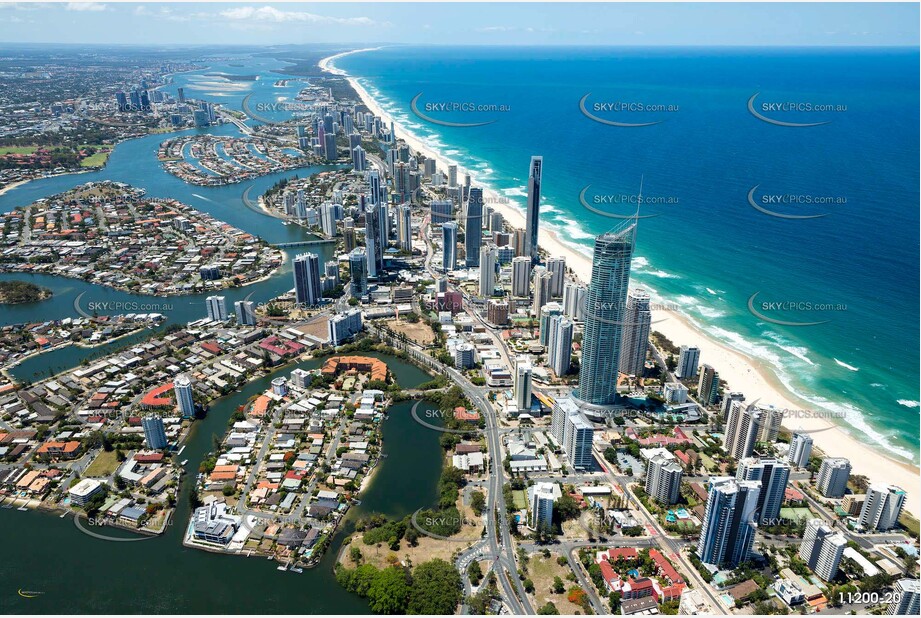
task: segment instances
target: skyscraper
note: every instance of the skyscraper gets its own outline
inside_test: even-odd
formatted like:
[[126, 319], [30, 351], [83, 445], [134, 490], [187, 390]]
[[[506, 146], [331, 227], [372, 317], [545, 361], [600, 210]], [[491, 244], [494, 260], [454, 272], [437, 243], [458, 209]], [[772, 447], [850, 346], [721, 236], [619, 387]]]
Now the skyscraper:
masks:
[[532, 396], [532, 366], [527, 357], [521, 356], [516, 359], [514, 387], [514, 393], [519, 413], [530, 413]]
[[706, 407], [715, 403], [718, 397], [719, 377], [718, 373], [711, 365], [703, 364], [700, 370], [700, 375], [698, 383], [698, 400], [700, 404]]
[[532, 266], [531, 259], [523, 255], [512, 259], [512, 270], [511, 293], [513, 297], [525, 298], [529, 296], [530, 282], [530, 277]]
[[647, 461], [645, 491], [653, 499], [661, 504], [668, 506], [678, 501], [683, 473], [681, 466], [674, 455], [665, 448], [653, 448], [651, 449], [641, 449], [641, 454]]
[[336, 142], [336, 137], [334, 133], [330, 132], [324, 136], [324, 154], [327, 161], [334, 161], [338, 159], [338, 154]]
[[877, 483], [869, 486], [866, 498], [858, 520], [861, 527], [867, 531], [887, 531], [895, 527], [904, 505], [905, 497], [905, 492], [902, 488], [892, 485]]
[[469, 268], [479, 266], [479, 254], [482, 242], [483, 202], [482, 188], [471, 188], [467, 204], [464, 227], [466, 259], [466, 265]]
[[552, 279], [552, 273], [548, 272], [543, 266], [538, 266], [533, 269], [533, 283], [534, 287], [532, 305], [532, 313], [536, 316], [540, 315], [541, 308], [549, 302], [551, 296], [550, 292]]
[[589, 470], [593, 468], [592, 446], [594, 430], [593, 426], [580, 411], [575, 401], [569, 397], [561, 397], [555, 401], [551, 419], [551, 431], [558, 444], [563, 448], [572, 467], [577, 470]]
[[193, 389], [191, 379], [185, 375], [178, 375], [174, 382], [174, 390], [176, 397], [178, 410], [182, 416], [188, 418], [194, 416], [195, 410]]
[[442, 224], [442, 235], [443, 253], [442, 268], [445, 273], [456, 269], [457, 265], [457, 224], [453, 221]]
[[250, 301], [236, 301], [234, 304], [235, 313], [238, 325], [242, 325], [251, 326], [256, 324], [256, 318], [254, 308], [254, 303]]
[[565, 257], [559, 256], [551, 256], [546, 261], [546, 268], [548, 272], [552, 274], [550, 286], [550, 293], [551, 297], [558, 298], [562, 296], [564, 287], [566, 268], [566, 261]]
[[755, 442], [760, 431], [761, 413], [754, 405], [745, 405], [744, 401], [733, 401], [726, 418], [724, 430], [724, 446], [728, 455], [736, 459], [742, 459], [748, 457], [752, 454]]
[[524, 255], [530, 257], [533, 263], [539, 263], [538, 239], [539, 219], [539, 212], [541, 196], [542, 164], [542, 156], [532, 156], [531, 161], [527, 189], [526, 223]]
[[918, 615], [921, 608], [921, 582], [917, 579], [906, 578], [895, 581], [894, 588], [893, 601], [887, 606], [886, 615]]
[[206, 298], [206, 305], [208, 318], [212, 321], [226, 321], [228, 317], [225, 297], [213, 295]]
[[479, 276], [479, 295], [483, 297], [491, 297], [495, 288], [496, 278], [497, 249], [493, 246], [483, 246], [480, 253]]
[[550, 318], [549, 323], [548, 352], [548, 363], [556, 375], [560, 377], [568, 373], [570, 369], [572, 352], [573, 323], [567, 318], [559, 314]]
[[531, 511], [529, 521], [529, 527], [534, 530], [552, 526], [553, 509], [555, 501], [563, 495], [558, 484], [547, 482], [541, 482], [533, 485], [528, 489], [528, 494]]
[[619, 371], [625, 375], [642, 376], [645, 365], [651, 323], [650, 296], [644, 289], [632, 289], [628, 295], [625, 317], [623, 328]]
[[293, 272], [296, 303], [302, 307], [314, 307], [319, 303], [322, 297], [322, 290], [318, 255], [310, 252], [295, 256], [293, 263]]
[[434, 200], [430, 203], [431, 219], [431, 223], [434, 225], [439, 225], [452, 220], [453, 216], [453, 202], [450, 200]]
[[580, 322], [584, 319], [584, 310], [585, 296], [587, 291], [585, 286], [572, 282], [566, 282], [564, 285], [563, 298], [564, 314], [572, 320]]
[[842, 498], [845, 494], [851, 470], [851, 465], [848, 459], [844, 458], [824, 458], [821, 463], [819, 471], [816, 478], [816, 488], [822, 496], [830, 498]]
[[708, 498], [696, 553], [702, 562], [715, 565], [722, 569], [730, 569], [745, 561], [750, 553], [755, 534], [756, 526], [754, 521], [760, 489], [760, 483], [756, 481], [739, 481], [730, 477], [711, 477]]
[[836, 533], [820, 519], [812, 519], [807, 522], [799, 553], [800, 557], [816, 575], [825, 581], [829, 581], [835, 578], [843, 552], [847, 544], [845, 537], [840, 533]]
[[368, 293], [367, 269], [368, 265], [367, 253], [363, 247], [357, 247], [349, 253], [350, 283], [350, 290], [351, 296], [358, 298], [365, 297]]
[[682, 345], [679, 351], [679, 356], [675, 374], [679, 378], [684, 379], [693, 377], [697, 374], [700, 355], [699, 347]]
[[620, 349], [625, 303], [627, 297], [631, 262], [635, 241], [636, 221], [628, 221], [618, 229], [598, 236], [595, 242], [591, 280], [586, 296], [585, 323], [582, 346], [583, 350], [577, 398], [589, 404], [602, 406], [613, 404], [616, 399]]
[[550, 323], [550, 317], [562, 315], [562, 306], [558, 303], [552, 302], [544, 304], [539, 313], [539, 343], [543, 346], [547, 346], [549, 341]]
[[399, 239], [400, 247], [403, 251], [412, 252], [412, 235], [411, 206], [404, 204], [399, 208]]
[[812, 450], [813, 440], [809, 435], [798, 433], [793, 433], [787, 460], [790, 464], [800, 468], [804, 468], [808, 466]]
[[359, 145], [358, 145], [351, 149], [353, 169], [359, 172], [364, 171], [367, 167], [367, 163], [366, 154], [363, 148]]
[[[373, 203], [364, 207], [365, 221], [365, 240], [367, 264], [368, 264], [367, 272], [368, 278], [377, 278], [383, 266], [382, 253], [382, 241], [380, 237], [380, 225], [378, 221], [379, 211], [378, 207]], [[363, 203], [362, 199], [359, 203]]]
[[167, 447], [168, 442], [162, 417], [155, 415], [149, 414], [142, 417], [142, 426], [147, 447], [154, 450], [162, 449]]
[[740, 481], [760, 481], [761, 487], [757, 504], [757, 521], [765, 525], [775, 525], [784, 499], [784, 494], [789, 478], [790, 470], [788, 465], [772, 458], [757, 458], [751, 457], [743, 459], [739, 462], [736, 479]]

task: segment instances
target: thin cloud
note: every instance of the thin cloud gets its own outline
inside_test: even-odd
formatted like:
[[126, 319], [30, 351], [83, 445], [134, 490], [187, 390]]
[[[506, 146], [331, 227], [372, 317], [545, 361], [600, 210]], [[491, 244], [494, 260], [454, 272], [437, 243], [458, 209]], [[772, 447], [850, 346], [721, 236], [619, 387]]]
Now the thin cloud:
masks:
[[98, 12], [107, 10], [107, 6], [104, 4], [92, 2], [69, 2], [64, 8], [69, 11], [86, 12]]
[[253, 21], [267, 23], [288, 23], [292, 22], [322, 24], [331, 24], [365, 26], [377, 25], [375, 21], [367, 17], [338, 18], [300, 11], [285, 11], [269, 6], [256, 7], [250, 6], [244, 6], [224, 10], [219, 12], [220, 16], [226, 19], [236, 21]]

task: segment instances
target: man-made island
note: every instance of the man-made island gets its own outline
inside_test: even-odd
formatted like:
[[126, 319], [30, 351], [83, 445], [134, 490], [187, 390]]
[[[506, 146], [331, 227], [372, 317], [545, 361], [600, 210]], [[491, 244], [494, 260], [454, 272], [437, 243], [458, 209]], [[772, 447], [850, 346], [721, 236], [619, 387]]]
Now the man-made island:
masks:
[[53, 274], [87, 281], [130, 292], [160, 296], [180, 295], [245, 285], [269, 276], [283, 261], [282, 253], [258, 238], [175, 200], [145, 197], [144, 191], [121, 183], [103, 182], [86, 184], [0, 216], [3, 238], [0, 242], [0, 271]]
[[264, 175], [306, 166], [312, 163], [315, 158], [296, 148], [296, 142], [285, 144], [276, 140], [257, 138], [238, 138], [208, 135], [181, 136], [162, 142], [157, 156], [163, 164], [165, 170], [191, 184], [205, 186], [217, 186], [237, 183]]

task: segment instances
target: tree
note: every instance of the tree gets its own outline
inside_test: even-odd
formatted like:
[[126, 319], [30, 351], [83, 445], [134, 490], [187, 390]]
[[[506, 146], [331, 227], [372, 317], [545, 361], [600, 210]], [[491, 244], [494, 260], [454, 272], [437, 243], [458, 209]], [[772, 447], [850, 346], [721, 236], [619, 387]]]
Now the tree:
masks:
[[559, 615], [559, 611], [553, 602], [548, 602], [543, 606], [538, 609], [537, 614], [540, 615]]
[[474, 491], [471, 495], [471, 508], [478, 514], [482, 514], [486, 507], [486, 502], [484, 493], [480, 491]]
[[453, 615], [462, 597], [462, 582], [459, 574], [452, 564], [440, 559], [435, 559], [419, 565], [413, 570], [413, 580], [407, 613], [414, 614]]
[[396, 614], [405, 613], [411, 590], [406, 574], [402, 567], [390, 567], [379, 572], [369, 587], [367, 595], [370, 608], [373, 612], [383, 614]]
[[534, 583], [533, 582], [530, 578], [526, 578], [523, 582], [523, 585], [525, 589], [525, 591], [529, 593], [533, 593], [535, 589]]
[[482, 570], [478, 562], [475, 560], [470, 563], [467, 569], [467, 574], [473, 585], [478, 585], [482, 579], [483, 575]]
[[579, 505], [573, 497], [567, 493], [564, 493], [556, 502], [555, 507], [561, 521], [566, 521], [578, 517], [579, 513]]
[[360, 562], [363, 556], [360, 550], [357, 546], [353, 545], [350, 548], [350, 559], [356, 564]]
[[565, 585], [562, 579], [558, 576], [554, 577], [552, 591], [556, 594], [561, 594], [565, 592]]

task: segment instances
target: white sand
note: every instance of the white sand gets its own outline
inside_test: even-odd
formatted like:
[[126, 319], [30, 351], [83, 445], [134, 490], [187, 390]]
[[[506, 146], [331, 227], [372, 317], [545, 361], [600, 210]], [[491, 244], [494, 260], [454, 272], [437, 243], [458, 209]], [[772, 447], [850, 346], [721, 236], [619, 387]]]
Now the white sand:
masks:
[[[732, 390], [744, 393], [747, 401], [758, 401], [788, 410], [807, 410], [810, 406], [789, 393], [770, 372], [756, 361], [709, 338], [697, 330], [678, 313], [655, 310], [653, 314], [653, 329], [662, 333], [676, 345], [695, 345], [700, 348], [702, 361], [714, 367]], [[888, 457], [825, 418], [803, 418], [801, 414], [785, 417], [784, 426], [790, 429], [809, 431], [815, 445], [828, 455], [849, 458], [853, 467], [853, 474], [865, 475], [870, 481], [896, 485], [906, 490], [906, 509], [915, 514], [921, 513], [921, 500], [919, 494], [919, 468]], [[349, 82], [372, 113], [379, 116], [387, 123], [393, 121], [398, 137], [404, 140], [412, 149], [438, 161], [439, 167], [447, 171], [446, 158], [433, 150], [422, 140], [408, 132], [375, 101], [355, 78], [348, 77]], [[543, 228], [539, 230], [539, 244], [549, 255], [564, 256], [570, 269], [585, 283], [590, 279], [591, 260], [570, 246], [562, 243], [553, 232]], [[496, 211], [501, 212], [508, 223], [514, 227], [525, 228], [524, 215], [509, 204], [508, 200], [495, 191], [484, 187], [484, 201]], [[335, 75], [348, 76], [346, 72], [333, 66], [333, 60], [351, 54], [380, 48], [370, 48], [337, 54], [319, 61], [320, 68]], [[458, 164], [458, 177], [469, 174], [473, 183], [477, 173]]]

